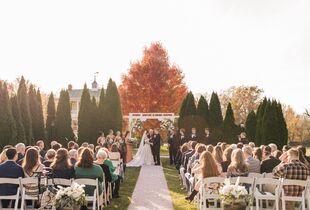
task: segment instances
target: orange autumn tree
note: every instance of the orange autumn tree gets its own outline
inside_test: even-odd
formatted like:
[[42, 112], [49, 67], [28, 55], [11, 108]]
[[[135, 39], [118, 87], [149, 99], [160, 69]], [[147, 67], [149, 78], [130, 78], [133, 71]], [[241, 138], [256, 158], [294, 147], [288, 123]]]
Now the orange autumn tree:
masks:
[[122, 83], [119, 89], [120, 89], [121, 101], [124, 115], [132, 112], [169, 112], [178, 113], [180, 105], [187, 92], [187, 87], [184, 81], [184, 75], [180, 68], [176, 64], [171, 65], [169, 61], [168, 53], [161, 43], [157, 42], [152, 44], [149, 48], [145, 47], [142, 59], [131, 64], [128, 73], [122, 76]]

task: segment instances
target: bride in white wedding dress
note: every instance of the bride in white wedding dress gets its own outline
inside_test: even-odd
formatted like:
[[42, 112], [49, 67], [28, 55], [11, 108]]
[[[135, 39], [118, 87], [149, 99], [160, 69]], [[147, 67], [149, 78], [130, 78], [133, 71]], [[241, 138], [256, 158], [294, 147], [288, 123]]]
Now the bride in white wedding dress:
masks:
[[144, 165], [154, 165], [154, 159], [153, 157], [149, 140], [147, 136], [147, 131], [145, 131], [143, 135], [140, 143], [139, 148], [136, 154], [133, 159], [133, 160], [126, 164], [127, 167], [140, 167]]

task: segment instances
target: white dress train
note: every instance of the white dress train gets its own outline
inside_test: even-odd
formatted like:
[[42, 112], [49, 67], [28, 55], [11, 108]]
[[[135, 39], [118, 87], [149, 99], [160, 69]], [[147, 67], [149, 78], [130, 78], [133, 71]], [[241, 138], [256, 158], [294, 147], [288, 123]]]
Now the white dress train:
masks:
[[154, 159], [152, 153], [150, 144], [145, 143], [143, 142], [147, 139], [146, 133], [145, 131], [141, 140], [139, 148], [135, 156], [134, 156], [133, 160], [126, 164], [126, 167], [140, 167], [144, 165], [154, 165]]

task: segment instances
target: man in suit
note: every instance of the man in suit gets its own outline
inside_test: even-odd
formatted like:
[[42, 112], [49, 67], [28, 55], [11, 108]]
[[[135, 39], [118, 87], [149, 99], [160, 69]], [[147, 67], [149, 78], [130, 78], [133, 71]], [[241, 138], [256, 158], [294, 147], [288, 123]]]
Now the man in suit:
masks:
[[205, 133], [203, 139], [203, 143], [206, 145], [212, 144], [212, 142], [213, 144], [212, 139], [209, 128], [205, 128]]
[[[16, 161], [18, 157], [16, 149], [13, 146], [6, 151], [6, 155], [8, 159], [7, 161], [1, 164], [0, 165], [0, 178], [15, 178], [24, 177], [24, 175], [22, 167], [17, 164]], [[8, 184], [1, 184], [0, 187], [0, 195], [15, 195], [17, 192], [18, 185]], [[7, 206], [9, 202], [7, 201], [3, 201], [3, 206], [5, 207]]]
[[155, 165], [160, 165], [160, 149], [161, 141], [161, 137], [159, 133], [158, 129], [155, 129], [152, 141], [153, 144], [152, 147], [153, 154]]
[[177, 141], [176, 143], [176, 138], [173, 130], [169, 130], [169, 134], [168, 143], [169, 153], [170, 165], [175, 164], [176, 160], [176, 156], [178, 148]]
[[192, 132], [191, 133], [188, 137], [189, 140], [192, 141], [198, 141], [198, 138], [196, 128], [192, 128]]
[[185, 136], [185, 129], [183, 128], [181, 128], [178, 133], [177, 135], [177, 139], [178, 145], [179, 147], [183, 145], [183, 144], [187, 142], [187, 140]]
[[18, 157], [17, 161], [15, 162], [18, 162], [22, 160], [24, 158], [26, 147], [24, 143], [18, 143], [15, 147], [17, 151]]
[[261, 163], [261, 167], [260, 172], [263, 173], [271, 173], [275, 167], [279, 165], [281, 162], [280, 160], [271, 155], [272, 150], [269, 146], [265, 146], [267, 147], [264, 147], [263, 154], [265, 158]]

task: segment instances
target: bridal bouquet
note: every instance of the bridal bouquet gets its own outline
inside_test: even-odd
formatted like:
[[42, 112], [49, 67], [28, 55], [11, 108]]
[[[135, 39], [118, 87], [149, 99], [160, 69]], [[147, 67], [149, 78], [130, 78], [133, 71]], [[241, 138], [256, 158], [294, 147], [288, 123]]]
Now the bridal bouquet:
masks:
[[220, 198], [225, 206], [236, 206], [240, 205], [243, 206], [249, 201], [250, 197], [245, 187], [243, 186], [239, 186], [239, 181], [237, 180], [236, 184], [231, 184], [229, 179], [225, 179], [224, 186], [219, 189], [219, 192]]
[[87, 205], [87, 202], [84, 188], [85, 186], [84, 185], [80, 185], [74, 182], [73, 182], [71, 186], [69, 187], [64, 188], [60, 186], [58, 191], [56, 194], [55, 198], [55, 202], [54, 206], [58, 209], [70, 208], [74, 208]]
[[149, 139], [147, 139], [143, 141], [145, 142], [143, 143], [151, 145], [152, 144]]

